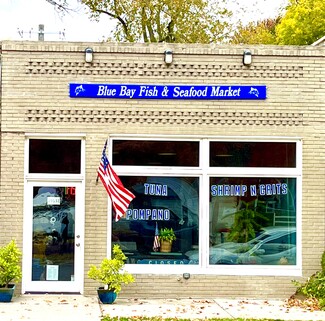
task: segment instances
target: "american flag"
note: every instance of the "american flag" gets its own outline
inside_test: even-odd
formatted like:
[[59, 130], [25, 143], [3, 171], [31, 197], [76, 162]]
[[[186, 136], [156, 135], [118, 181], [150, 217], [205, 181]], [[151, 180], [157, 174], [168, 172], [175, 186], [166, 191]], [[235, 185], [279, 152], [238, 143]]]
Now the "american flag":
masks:
[[154, 238], [153, 247], [153, 251], [157, 252], [158, 251], [160, 246], [159, 234], [158, 225], [156, 221], [155, 235]]
[[131, 202], [135, 197], [131, 192], [124, 187], [121, 181], [111, 166], [106, 155], [107, 139], [106, 141], [103, 150], [101, 159], [100, 164], [98, 170], [98, 175], [102, 182], [112, 202], [112, 205], [116, 213], [115, 221], [118, 221], [125, 213], [128, 207]]

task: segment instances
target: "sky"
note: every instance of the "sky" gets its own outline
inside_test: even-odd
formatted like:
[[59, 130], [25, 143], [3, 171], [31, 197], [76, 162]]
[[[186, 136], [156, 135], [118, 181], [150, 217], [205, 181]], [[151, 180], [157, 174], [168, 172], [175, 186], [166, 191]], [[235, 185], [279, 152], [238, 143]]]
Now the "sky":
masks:
[[[70, 7], [75, 11], [66, 14], [62, 17], [54, 10], [53, 6], [44, 0], [0, 0], [0, 40], [29, 40], [34, 41], [38, 40], [38, 31], [40, 23], [44, 25], [44, 41], [74, 41], [93, 42], [102, 41], [107, 39], [114, 25], [114, 23], [104, 14], [99, 22], [91, 21], [87, 13], [87, 9], [79, 4], [77, 0], [69, 0]], [[241, 6], [247, 9], [243, 19], [253, 20], [271, 17], [275, 17], [277, 10], [285, 4], [288, 0], [238, 0]]]

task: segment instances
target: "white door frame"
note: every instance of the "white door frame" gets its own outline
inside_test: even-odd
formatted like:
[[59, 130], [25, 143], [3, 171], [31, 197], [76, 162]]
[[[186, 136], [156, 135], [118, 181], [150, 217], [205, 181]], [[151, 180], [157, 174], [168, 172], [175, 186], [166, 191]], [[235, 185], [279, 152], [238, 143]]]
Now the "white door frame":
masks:
[[[23, 271], [22, 288], [22, 293], [35, 292], [42, 292], [79, 293], [83, 294], [84, 280], [84, 223], [85, 219], [84, 184], [84, 180], [60, 179], [43, 179], [39, 180], [33, 179], [27, 180], [25, 185], [24, 202], [23, 248], [23, 263], [22, 267]], [[74, 280], [70, 281], [32, 281], [32, 250], [33, 208], [33, 186], [41, 186], [72, 187], [76, 187], [75, 210], [75, 250], [74, 271], [75, 273]]]

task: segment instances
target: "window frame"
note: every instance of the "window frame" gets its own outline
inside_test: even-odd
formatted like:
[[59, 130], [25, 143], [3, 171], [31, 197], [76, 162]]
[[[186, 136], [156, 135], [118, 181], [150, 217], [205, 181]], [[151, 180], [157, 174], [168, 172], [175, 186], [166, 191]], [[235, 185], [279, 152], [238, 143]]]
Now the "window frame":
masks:
[[[205, 136], [178, 136], [158, 135], [154, 136], [138, 135], [110, 135], [108, 153], [109, 159], [112, 159], [112, 140], [116, 139], [121, 140], [166, 140], [199, 141], [199, 167], [170, 167], [148, 166], [132, 166], [112, 165], [117, 174], [123, 176], [135, 176], [139, 175], [154, 176], [194, 176], [199, 178], [199, 250], [200, 261], [198, 265], [180, 265], [174, 266], [170, 265], [130, 264], [126, 265], [128, 272], [139, 274], [180, 274], [184, 273], [203, 274], [226, 275], [261, 275], [284, 276], [302, 276], [302, 253], [301, 230], [302, 192], [302, 139], [298, 137], [231, 137]], [[296, 265], [266, 266], [268, 265], [237, 265], [231, 266], [213, 265], [209, 265], [209, 256], [204, 253], [209, 253], [209, 237], [206, 237], [209, 226], [209, 185], [210, 177], [216, 176], [225, 177], [281, 177], [296, 178], [297, 185], [296, 192], [297, 220], [296, 224], [297, 238], [297, 250]], [[261, 142], [292, 142], [296, 144], [296, 167], [292, 168], [238, 167], [209, 167], [209, 143], [212, 141]], [[112, 228], [111, 219], [108, 219], [108, 233], [107, 244], [108, 253], [111, 253], [111, 246]], [[108, 218], [112, 215], [111, 205], [108, 198]]]
[[[25, 138], [25, 158], [24, 167], [25, 179], [30, 180], [52, 180], [67, 181], [76, 180], [81, 181], [85, 179], [85, 134], [46, 134], [26, 133]], [[30, 173], [29, 170], [29, 142], [31, 139], [56, 140], [80, 140], [81, 144], [80, 159], [80, 173], [71, 174], [59, 173], [61, 174], [53, 173]]]
[[[24, 238], [23, 250], [24, 256], [22, 269], [27, 272], [25, 278], [23, 272], [22, 289], [23, 293], [30, 290], [30, 286], [34, 281], [28, 278], [31, 270], [32, 245], [31, 230], [32, 224], [30, 224], [32, 204], [32, 188], [37, 185], [42, 186], [58, 186], [59, 183], [62, 186], [75, 186], [78, 191], [76, 202], [78, 206], [78, 218], [75, 222], [76, 229], [75, 232], [80, 236], [80, 240], [84, 240], [85, 212], [85, 184], [86, 134], [80, 134], [62, 133], [58, 134], [38, 133], [25, 133], [24, 152], [24, 218], [23, 222]], [[81, 140], [80, 170], [80, 174], [29, 173], [29, 139]], [[60, 283], [60, 287], [66, 286], [66, 292], [78, 292], [83, 293], [84, 283], [84, 274], [83, 270], [84, 260], [84, 241], [78, 249], [79, 253], [76, 257], [76, 261], [75, 280], [72, 285], [69, 281], [65, 286]], [[43, 282], [47, 282], [46, 286], [52, 288], [54, 292], [57, 287], [57, 283], [50, 284], [47, 280]], [[37, 285], [33, 285], [32, 288], [37, 290]], [[43, 289], [45, 285], [40, 285]]]

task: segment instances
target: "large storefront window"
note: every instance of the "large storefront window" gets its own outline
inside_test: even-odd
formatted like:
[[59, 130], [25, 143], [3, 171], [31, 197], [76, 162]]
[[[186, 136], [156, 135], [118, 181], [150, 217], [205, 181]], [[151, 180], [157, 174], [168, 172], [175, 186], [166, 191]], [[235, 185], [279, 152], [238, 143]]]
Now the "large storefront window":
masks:
[[[301, 208], [300, 200], [301, 178], [301, 146], [299, 141], [220, 141], [204, 138], [191, 142], [187, 141], [114, 139], [112, 153], [113, 165], [117, 167], [124, 185], [134, 193], [136, 197], [131, 203], [125, 217], [112, 225], [112, 243], [119, 243], [128, 258], [127, 262], [135, 266], [155, 264], [157, 273], [164, 270], [156, 265], [183, 265], [184, 272], [193, 271], [212, 273], [241, 273], [246, 266], [245, 274], [254, 273], [253, 265], [260, 269], [259, 274], [270, 273], [267, 267], [277, 267], [275, 271], [294, 271], [300, 268], [301, 247], [298, 228]], [[166, 227], [175, 229], [176, 239], [169, 254], [153, 248], [156, 231]]]
[[209, 233], [210, 237], [209, 264], [252, 264], [271, 265], [296, 264], [296, 180], [292, 178], [249, 178], [245, 177], [237, 178], [222, 178], [214, 177], [210, 179], [211, 194], [210, 203], [210, 222]]
[[[123, 182], [136, 196], [126, 213], [126, 217], [113, 224], [112, 237], [113, 242], [119, 244], [128, 257], [128, 263], [139, 264], [186, 264], [191, 263], [185, 253], [190, 250], [198, 248], [199, 214], [199, 179], [196, 177], [167, 177], [145, 176], [138, 176], [136, 177], [122, 177]], [[170, 252], [162, 252], [160, 248], [155, 248], [154, 244], [156, 229], [159, 231], [164, 228], [173, 229], [176, 239], [172, 244]]]

